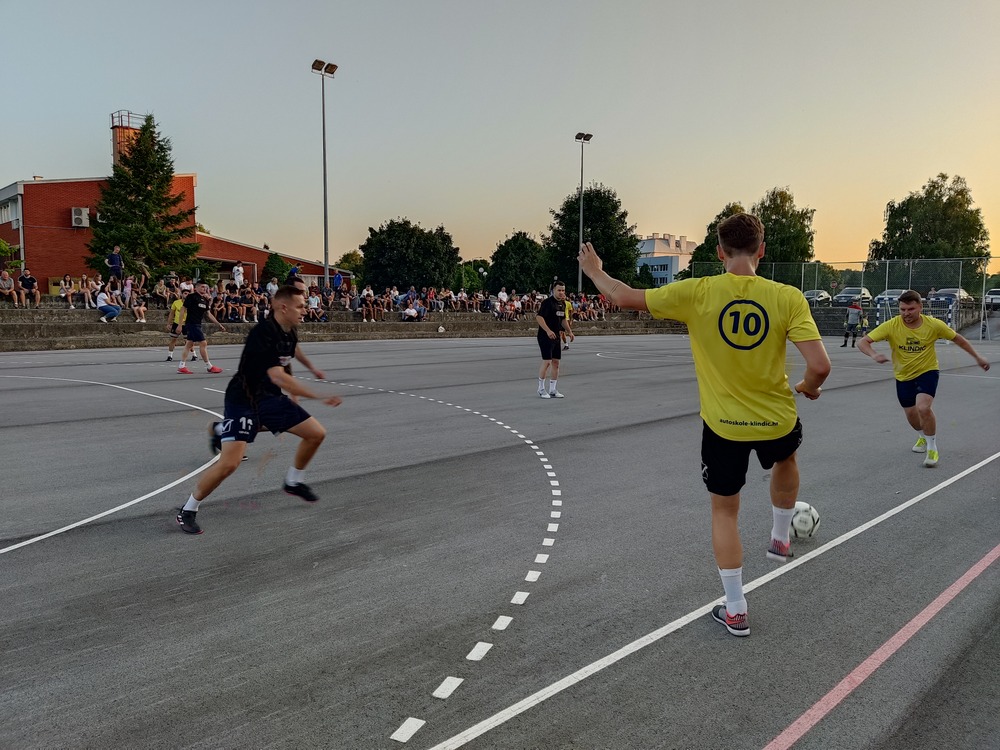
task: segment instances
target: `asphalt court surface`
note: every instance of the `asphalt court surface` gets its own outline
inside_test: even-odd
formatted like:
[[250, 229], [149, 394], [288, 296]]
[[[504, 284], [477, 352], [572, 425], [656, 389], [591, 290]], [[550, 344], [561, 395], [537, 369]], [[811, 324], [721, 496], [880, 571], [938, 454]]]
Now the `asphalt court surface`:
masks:
[[[708, 501], [700, 480], [697, 390], [686, 336], [585, 336], [563, 354], [562, 401], [536, 398], [537, 347], [532, 338], [316, 343], [305, 348], [330, 381], [315, 388], [345, 397], [340, 408], [304, 403], [329, 431], [306, 479], [322, 499], [312, 507], [280, 491], [295, 439], [261, 434], [247, 452], [250, 458], [201, 508], [202, 537], [183, 535], [172, 519], [209, 457], [205, 428], [238, 361], [240, 347], [210, 347], [223, 375], [178, 376], [159, 349], [0, 354], [0, 428], [4, 449], [3, 519], [0, 523], [1, 747], [286, 748], [764, 748], [889, 642], [897, 649], [799, 738], [796, 748], [998, 747], [1000, 561], [962, 579], [1000, 545], [997, 367], [985, 374], [956, 346], [939, 344], [942, 376], [936, 403], [941, 464], [924, 470], [894, 395], [891, 370], [827, 338], [834, 369], [820, 401], [798, 401], [805, 432], [800, 498], [817, 506], [823, 520], [817, 538], [793, 543], [799, 562], [784, 572], [763, 555], [770, 527], [766, 473], [751, 462], [741, 516], [752, 636], [736, 640], [703, 612], [722, 596], [710, 549]], [[954, 596], [903, 642], [897, 634], [951, 587]], [[993, 364], [1000, 364], [998, 344], [972, 342]], [[789, 376], [801, 377], [802, 359], [789, 348]]]

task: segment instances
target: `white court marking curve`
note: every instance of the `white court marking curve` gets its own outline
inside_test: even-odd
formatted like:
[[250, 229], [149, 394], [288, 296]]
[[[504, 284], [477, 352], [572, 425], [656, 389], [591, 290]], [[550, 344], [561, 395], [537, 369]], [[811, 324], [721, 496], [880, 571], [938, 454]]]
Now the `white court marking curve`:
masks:
[[[135, 499], [85, 519], [1, 549], [0, 554], [4, 554], [66, 532], [141, 502], [172, 488], [202, 472], [218, 460], [218, 455], [195, 470], [176, 480]], [[222, 415], [209, 409], [188, 403], [122, 386], [94, 381], [74, 379], [32, 376], [0, 375], [0, 378], [41, 380], [67, 382], [101, 386], [118, 389], [184, 406], [207, 413], [221, 419]]]

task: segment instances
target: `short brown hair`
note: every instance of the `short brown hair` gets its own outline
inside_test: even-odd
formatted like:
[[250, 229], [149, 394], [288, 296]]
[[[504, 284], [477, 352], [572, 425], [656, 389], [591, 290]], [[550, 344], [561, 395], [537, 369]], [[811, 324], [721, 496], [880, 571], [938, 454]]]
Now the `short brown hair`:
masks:
[[898, 298], [898, 302], [905, 303], [922, 303], [922, 299], [920, 294], [913, 290], [905, 290]]
[[286, 285], [280, 287], [275, 293], [273, 297], [274, 302], [289, 300], [296, 296], [305, 297], [304, 291], [294, 286]]
[[718, 225], [717, 232], [719, 243], [726, 255], [756, 253], [764, 239], [764, 228], [760, 220], [752, 214], [740, 213], [729, 217]]

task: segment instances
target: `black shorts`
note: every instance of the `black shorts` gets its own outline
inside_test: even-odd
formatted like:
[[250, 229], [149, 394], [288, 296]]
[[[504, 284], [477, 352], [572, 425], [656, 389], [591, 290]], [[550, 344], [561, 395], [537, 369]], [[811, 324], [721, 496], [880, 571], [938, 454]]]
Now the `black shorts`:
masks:
[[204, 333], [200, 324], [187, 324], [185, 327], [185, 335], [187, 340], [191, 342], [197, 342], [206, 341], [206, 336]]
[[558, 336], [554, 339], [550, 339], [544, 331], [538, 331], [537, 338], [542, 361], [557, 360], [561, 360], [561, 351], [562, 351], [560, 339]]
[[309, 419], [311, 415], [285, 395], [267, 396], [260, 399], [256, 406], [242, 403], [233, 403], [227, 400], [224, 411], [225, 417], [222, 425], [221, 442], [240, 441], [252, 443], [262, 426], [276, 434], [287, 431]]
[[932, 370], [923, 373], [915, 378], [907, 381], [896, 381], [896, 388], [898, 401], [903, 408], [908, 408], [916, 405], [916, 398], [918, 394], [923, 393], [935, 398], [939, 379], [939, 370]]
[[[182, 333], [182, 326], [175, 322], [170, 324], [169, 334], [172, 338], [176, 338]], [[187, 327], [185, 326], [183, 328]]]
[[703, 423], [702, 454], [702, 476], [709, 493], [725, 496], [737, 495], [744, 485], [749, 465], [750, 451], [756, 451], [761, 467], [769, 471], [775, 463], [786, 459], [793, 455], [801, 444], [803, 437], [802, 424], [798, 419], [791, 432], [780, 438], [756, 441], [735, 441], [722, 438]]
[[853, 324], [846, 324], [846, 332], [851, 333], [856, 333], [861, 325], [858, 322]]

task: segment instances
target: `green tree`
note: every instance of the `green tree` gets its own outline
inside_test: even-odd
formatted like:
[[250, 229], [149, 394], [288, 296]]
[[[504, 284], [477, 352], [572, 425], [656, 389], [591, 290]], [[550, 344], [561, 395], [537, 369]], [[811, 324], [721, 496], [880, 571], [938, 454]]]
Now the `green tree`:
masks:
[[491, 270], [486, 280], [486, 286], [491, 293], [497, 293], [501, 287], [525, 291], [546, 286], [544, 280], [547, 265], [545, 253], [541, 244], [524, 231], [518, 231], [497, 245], [492, 257]]
[[960, 264], [940, 264], [940, 277], [935, 283], [937, 287], [958, 286], [959, 282], [969, 291], [980, 290], [989, 252], [989, 235], [979, 208], [975, 208], [970, 189], [964, 179], [957, 175], [949, 180], [949, 175], [941, 173], [927, 182], [920, 191], [913, 192], [901, 201], [889, 201], [885, 211], [885, 227], [881, 240], [872, 240], [869, 247], [869, 260], [932, 259], [971, 259]]
[[93, 225], [93, 237], [88, 246], [92, 254], [87, 263], [92, 269], [106, 273], [105, 260], [116, 244], [121, 246], [126, 271], [154, 277], [168, 270], [194, 275], [197, 269], [206, 278], [216, 271], [216, 265], [195, 259], [200, 244], [188, 240], [195, 232], [194, 209], [180, 209], [186, 195], [173, 192], [174, 169], [170, 141], [160, 134], [151, 115], [147, 115], [133, 142], [122, 154], [101, 192], [97, 207], [102, 220]]
[[364, 265], [364, 258], [358, 250], [352, 250], [343, 254], [340, 259], [336, 262], [336, 267], [343, 271], [347, 271], [355, 275], [356, 278], [362, 274]]
[[424, 230], [403, 217], [383, 223], [379, 229], [369, 228], [369, 236], [359, 248], [364, 258], [364, 279], [376, 289], [395, 285], [403, 289], [413, 286], [440, 286], [451, 283], [460, 260], [458, 250], [454, 245], [450, 234], [441, 225], [433, 230]]
[[647, 264], [642, 264], [637, 275], [637, 288], [649, 289], [655, 287], [655, 281], [650, 266]]
[[283, 284], [292, 266], [288, 263], [277, 253], [271, 252], [268, 257], [262, 270], [262, 278], [265, 284], [272, 278], [277, 278], [279, 284]]
[[19, 250], [18, 246], [9, 244], [0, 237], [0, 263], [6, 262], [5, 265], [11, 268], [18, 267], [19, 262], [8, 260]]
[[[583, 191], [584, 242], [593, 242], [602, 258], [605, 270], [614, 277], [630, 285], [636, 281], [640, 239], [635, 232], [636, 226], [628, 223], [628, 216], [614, 190], [603, 185], [594, 184]], [[575, 290], [578, 273], [580, 192], [575, 192], [566, 197], [559, 209], [550, 209], [552, 221], [542, 242], [547, 258], [547, 267], [543, 269], [543, 278], [549, 281], [555, 276], [567, 283], [570, 290]], [[584, 288], [593, 291], [593, 287], [584, 276]]]
[[687, 278], [721, 274], [724, 270], [724, 266], [717, 256], [718, 241], [717, 230], [719, 224], [730, 216], [746, 212], [740, 202], [730, 202], [722, 209], [708, 225], [704, 241], [694, 249], [689, 266], [675, 275], [675, 279], [679, 280]]
[[751, 213], [757, 216], [764, 225], [766, 250], [757, 274], [797, 287], [801, 284], [802, 264], [811, 261], [814, 255], [814, 232], [812, 225], [815, 209], [796, 207], [791, 189], [775, 187], [768, 191], [763, 198], [752, 206]]

